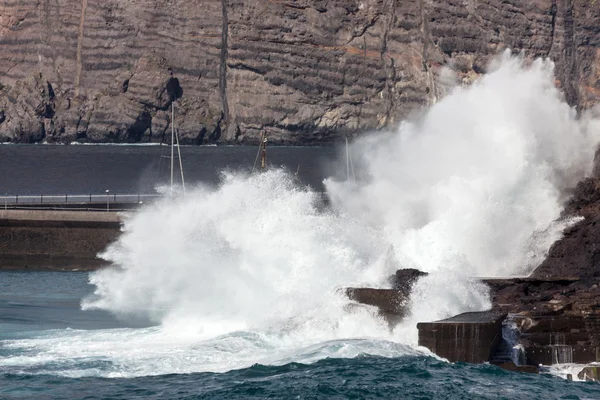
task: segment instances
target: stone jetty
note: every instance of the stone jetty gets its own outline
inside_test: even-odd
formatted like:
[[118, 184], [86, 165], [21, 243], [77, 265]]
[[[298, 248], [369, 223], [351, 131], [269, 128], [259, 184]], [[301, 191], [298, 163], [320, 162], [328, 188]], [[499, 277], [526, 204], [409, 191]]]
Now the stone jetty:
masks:
[[1, 210], [0, 215], [0, 269], [9, 270], [90, 270], [99, 268], [105, 265], [104, 261], [98, 258], [97, 254], [101, 252], [119, 236], [122, 216], [114, 212], [66, 211], [22, 210]]

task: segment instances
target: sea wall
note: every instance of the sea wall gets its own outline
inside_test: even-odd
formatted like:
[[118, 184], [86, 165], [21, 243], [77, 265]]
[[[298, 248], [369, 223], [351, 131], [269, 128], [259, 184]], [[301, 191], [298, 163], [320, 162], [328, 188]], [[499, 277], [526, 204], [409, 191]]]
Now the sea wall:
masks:
[[21, 210], [1, 210], [0, 215], [0, 269], [31, 270], [85, 270], [96, 269], [105, 265], [105, 262], [97, 257], [111, 242], [115, 241], [120, 233], [121, 216], [117, 213], [111, 212]]
[[502, 341], [502, 323], [507, 314], [492, 312], [471, 312], [462, 314], [440, 321], [418, 323], [417, 327], [419, 332], [419, 345], [427, 348], [439, 356], [453, 362], [462, 361], [460, 362], [480, 363], [492, 361], [498, 350]]
[[455, 83], [468, 84], [484, 73], [491, 58], [507, 47], [531, 57], [549, 57], [556, 61], [556, 79], [569, 103], [582, 109], [597, 103], [600, 98], [600, 9], [596, 1], [552, 0], [413, 1], [399, 0], [289, 0], [140, 0], [132, 1], [42, 0], [4, 1], [0, 6], [0, 141], [25, 142], [155, 142], [164, 140], [170, 121], [170, 100], [164, 88], [171, 68], [183, 88], [183, 97], [177, 104], [175, 122], [186, 144], [253, 142], [265, 130], [274, 143], [313, 144], [335, 140], [342, 135], [390, 126], [412, 112], [437, 100]]

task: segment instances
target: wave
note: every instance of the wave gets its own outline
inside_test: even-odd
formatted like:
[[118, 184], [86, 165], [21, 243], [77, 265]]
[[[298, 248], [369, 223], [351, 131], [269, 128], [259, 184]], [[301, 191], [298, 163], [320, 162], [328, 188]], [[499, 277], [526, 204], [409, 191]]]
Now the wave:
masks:
[[[579, 116], [564, 101], [554, 82], [554, 65], [548, 59], [531, 61], [505, 53], [478, 82], [469, 87], [459, 86], [413, 121], [405, 121], [394, 131], [365, 135], [351, 145], [357, 180], [328, 178], [325, 182], [331, 206], [323, 207], [319, 193], [299, 184], [292, 175], [276, 168], [262, 174], [224, 173], [218, 187], [197, 186], [185, 198], [167, 199], [144, 209], [125, 222], [121, 238], [100, 255], [114, 266], [91, 275], [90, 282], [96, 287], [94, 295], [83, 301], [83, 309], [103, 308], [121, 316], [142, 316], [158, 323], [163, 331], [181, 334], [202, 346], [218, 337], [232, 338], [240, 332], [269, 336], [263, 346], [276, 353], [307, 348], [332, 341], [368, 338], [375, 342], [395, 342], [416, 346], [416, 322], [447, 317], [461, 312], [482, 310], [491, 306], [487, 289], [474, 278], [528, 274], [544, 257], [550, 246], [572, 221], [559, 219], [569, 189], [591, 172], [594, 153], [600, 137], [600, 122], [588, 115]], [[352, 307], [339, 289], [349, 286], [383, 287], [396, 268], [415, 268], [431, 273], [416, 284], [411, 301], [411, 315], [392, 332], [371, 307]], [[228, 369], [244, 358], [244, 349], [229, 343], [219, 350], [229, 355], [219, 364]], [[321, 349], [315, 359], [328, 356]]]

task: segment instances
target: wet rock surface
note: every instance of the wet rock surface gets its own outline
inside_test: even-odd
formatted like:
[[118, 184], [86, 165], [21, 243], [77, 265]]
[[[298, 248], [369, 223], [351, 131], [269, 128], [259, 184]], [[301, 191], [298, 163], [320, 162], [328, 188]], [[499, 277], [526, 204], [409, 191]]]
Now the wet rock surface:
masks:
[[[585, 364], [600, 361], [600, 266], [600, 257], [596, 257], [600, 240], [600, 181], [594, 176], [581, 182], [574, 190], [564, 213], [564, 218], [579, 218], [551, 248], [547, 258], [529, 277], [492, 279], [481, 280], [489, 287], [492, 300], [492, 309], [484, 312], [466, 313], [439, 321], [424, 321], [418, 324], [419, 344], [452, 361], [475, 362], [490, 362], [512, 371], [537, 372], [538, 365], [548, 365], [568, 363]], [[353, 300], [378, 307], [391, 323], [399, 323], [406, 314], [411, 287], [425, 273], [415, 270], [399, 270], [390, 280], [393, 289], [353, 289], [348, 294]], [[597, 371], [589, 368], [581, 372], [580, 379], [597, 380]]]
[[600, 367], [598, 366], [590, 366], [583, 368], [578, 374], [578, 379], [582, 380], [591, 381], [600, 381]]
[[407, 292], [390, 289], [360, 288], [346, 288], [346, 295], [349, 299], [358, 303], [376, 307], [380, 316], [383, 318], [392, 326], [398, 323], [405, 317], [408, 310], [408, 303], [410, 292]]
[[541, 278], [563, 276], [576, 276], [582, 278], [582, 284], [592, 286], [598, 283], [600, 276], [600, 179], [593, 177], [584, 180], [578, 184], [573, 193], [573, 197], [569, 201], [565, 210], [565, 217], [580, 217], [580, 221], [564, 231], [564, 237], [552, 246], [545, 261], [532, 273], [532, 277]]
[[[600, 226], [598, 222], [600, 215], [600, 182], [595, 176], [580, 182], [575, 189], [564, 213], [565, 218], [580, 217], [579, 221], [565, 230], [564, 236], [551, 247], [547, 258], [528, 278], [494, 279], [483, 280], [489, 286], [493, 305], [492, 312], [508, 314], [506, 322], [511, 326], [514, 337], [504, 339], [511, 342], [511, 346], [518, 344], [523, 348], [512, 355], [522, 363], [535, 366], [568, 363], [584, 364], [600, 361], [600, 259], [597, 255], [600, 241]], [[582, 372], [586, 379], [597, 379], [597, 371], [587, 370]], [[420, 330], [425, 345], [431, 332]], [[468, 361], [461, 357], [451, 361]]]
[[176, 107], [175, 122], [185, 144], [256, 142], [264, 130], [274, 143], [317, 144], [332, 141], [343, 135], [387, 127], [442, 96], [449, 89], [448, 70], [452, 70], [456, 81], [468, 85], [484, 72], [490, 59], [506, 47], [525, 53], [527, 57], [549, 57], [556, 61], [556, 80], [571, 105], [586, 109], [600, 100], [600, 8], [592, 1], [553, 0], [513, 1], [488, 0], [480, 2], [367, 0], [340, 1], [305, 0], [292, 2], [278, 1], [201, 0], [196, 2], [156, 0], [90, 2], [86, 0], [33, 1], [6, 2], [0, 6], [0, 141], [18, 142], [163, 142], [170, 120], [170, 100], [166, 90], [170, 67], [184, 91]]
[[491, 361], [502, 343], [502, 324], [507, 314], [494, 311], [486, 312], [468, 312], [441, 321], [429, 322], [422, 322], [417, 325], [419, 332], [419, 345], [426, 347], [436, 354], [447, 359], [452, 362], [458, 361], [474, 363], [480, 363]]
[[413, 284], [417, 281], [419, 277], [428, 275], [427, 273], [414, 269], [400, 269], [393, 275], [388, 278], [392, 288], [391, 289], [373, 288], [345, 288], [345, 294], [349, 299], [358, 303], [376, 307], [380, 316], [384, 318], [389, 324], [391, 328], [401, 321], [405, 317], [409, 310], [409, 300]]
[[391, 276], [389, 280], [393, 289], [405, 293], [409, 293], [414, 283], [421, 277], [428, 275], [428, 274], [419, 270], [410, 268], [408, 269], [401, 269], [397, 270], [393, 276]]

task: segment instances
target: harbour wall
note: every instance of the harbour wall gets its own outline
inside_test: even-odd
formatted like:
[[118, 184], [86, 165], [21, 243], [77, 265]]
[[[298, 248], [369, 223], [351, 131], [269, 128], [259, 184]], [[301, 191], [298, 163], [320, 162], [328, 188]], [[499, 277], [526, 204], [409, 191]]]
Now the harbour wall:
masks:
[[481, 363], [491, 361], [498, 350], [502, 341], [502, 322], [507, 315], [493, 312], [468, 312], [441, 321], [417, 323], [419, 334], [419, 345], [427, 348], [436, 354], [453, 362]]
[[0, 270], [92, 270], [107, 265], [105, 261], [97, 257], [105, 248], [118, 238], [123, 217], [122, 213], [112, 212], [25, 210], [1, 210], [0, 215]]

